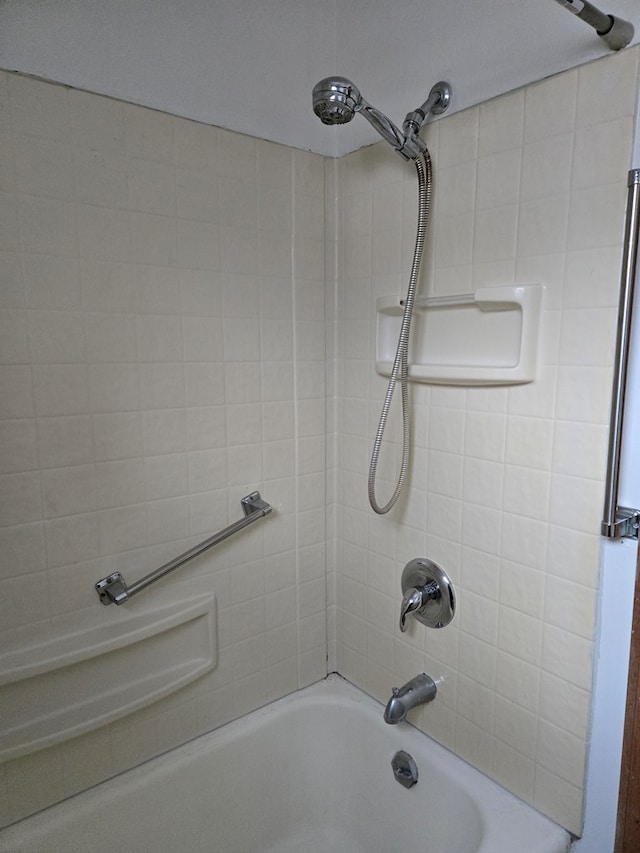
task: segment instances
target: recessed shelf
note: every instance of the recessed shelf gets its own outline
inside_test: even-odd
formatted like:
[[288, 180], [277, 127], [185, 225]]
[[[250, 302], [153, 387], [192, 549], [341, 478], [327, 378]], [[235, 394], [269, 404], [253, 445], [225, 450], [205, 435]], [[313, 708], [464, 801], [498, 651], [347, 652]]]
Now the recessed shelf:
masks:
[[[475, 293], [416, 299], [413, 313], [409, 359], [409, 379], [416, 381], [438, 384], [465, 385], [499, 385], [528, 383], [535, 378], [542, 289], [540, 284], [478, 288]], [[396, 297], [379, 297], [377, 301], [376, 370], [387, 377], [391, 374], [404, 307], [403, 302]]]
[[0, 762], [23, 756], [80, 735], [127, 715], [172, 693], [214, 668], [217, 660], [215, 625], [215, 595], [205, 595], [162, 608], [131, 613], [111, 623], [82, 628], [51, 641], [0, 655]]

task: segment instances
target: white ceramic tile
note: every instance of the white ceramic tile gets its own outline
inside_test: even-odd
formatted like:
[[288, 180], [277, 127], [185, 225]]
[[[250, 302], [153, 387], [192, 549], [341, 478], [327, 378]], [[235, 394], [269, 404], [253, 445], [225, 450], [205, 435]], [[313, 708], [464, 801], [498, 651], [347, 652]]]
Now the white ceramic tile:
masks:
[[588, 188], [598, 184], [608, 184], [620, 182], [631, 164], [631, 147], [633, 136], [631, 116], [614, 121], [605, 122], [580, 129], [576, 132], [575, 150], [572, 174], [572, 187], [576, 189]]
[[465, 431], [465, 454], [469, 456], [496, 462], [500, 462], [504, 460], [505, 418], [501, 415], [477, 412], [468, 412], [466, 416]]
[[124, 125], [125, 142], [127, 154], [132, 157], [143, 157], [151, 160], [172, 161], [174, 156], [173, 119], [169, 115], [149, 109], [145, 109], [129, 104], [122, 104], [122, 110]]
[[501, 514], [498, 510], [488, 508], [474, 504], [465, 504], [463, 508], [462, 521], [462, 544], [470, 547], [474, 547], [485, 552], [496, 555], [500, 554], [500, 541], [502, 521]]
[[604, 425], [596, 425], [561, 421], [557, 421], [554, 436], [553, 467], [558, 473], [581, 477], [604, 479], [608, 430]]
[[44, 525], [40, 522], [21, 525], [16, 525], [0, 528], [0, 542], [2, 546], [0, 553], [0, 577], [17, 577], [25, 575], [31, 572], [39, 573], [46, 568], [44, 540]]
[[538, 198], [547, 198], [564, 194], [569, 190], [571, 183], [571, 173], [573, 153], [573, 133], [564, 133], [553, 136], [549, 136], [527, 144], [523, 148], [522, 181], [521, 189], [523, 202]]
[[535, 759], [538, 734], [538, 719], [536, 715], [509, 701], [501, 696], [496, 696], [494, 714], [494, 730], [497, 738], [530, 759]]
[[72, 160], [72, 153], [67, 143], [63, 141], [30, 136], [16, 136], [14, 148], [15, 188], [22, 192], [32, 195], [45, 196], [72, 201], [74, 194], [74, 164]]
[[588, 249], [567, 253], [563, 299], [566, 306], [570, 308], [580, 307], [584, 308], [617, 305], [619, 286], [618, 268], [620, 263], [620, 252], [617, 246], [608, 248]]
[[[176, 175], [173, 169], [168, 167], [164, 164], [137, 158], [132, 158], [127, 161], [126, 168], [126, 183], [129, 209], [135, 211], [143, 211], [156, 214], [169, 216], [180, 215], [180, 198]], [[195, 212], [191, 216], [198, 217]], [[205, 192], [204, 185], [201, 192]], [[201, 183], [205, 183], [201, 177]]]
[[544, 587], [545, 577], [541, 570], [530, 567], [510, 561], [504, 561], [501, 566], [500, 579], [500, 603], [516, 609], [539, 619], [542, 619], [544, 602], [542, 591]]
[[[442, 216], [452, 216], [465, 214], [472, 212], [474, 208], [477, 166], [474, 160], [454, 166], [439, 168], [437, 174], [434, 215], [438, 218]], [[345, 215], [349, 215], [348, 209]]]
[[29, 304], [26, 298], [25, 283], [21, 261], [21, 256], [16, 252], [0, 252], [0, 307], [5, 308], [21, 308]]
[[19, 75], [12, 75], [7, 79], [13, 133], [24, 133], [54, 139], [69, 140], [70, 123], [68, 93], [67, 88], [60, 86], [53, 86], [42, 81]]
[[473, 249], [473, 263], [486, 263], [498, 260], [515, 258], [517, 228], [518, 224], [518, 208], [514, 205], [505, 205], [500, 207], [490, 208], [478, 212], [475, 222]]
[[213, 271], [221, 268], [221, 252], [225, 247], [228, 249], [229, 244], [223, 240], [219, 240], [217, 228], [210, 223], [191, 219], [178, 219], [175, 225], [177, 249], [177, 261], [179, 266], [199, 270], [208, 270]]
[[511, 514], [507, 506], [503, 519], [500, 553], [505, 559], [514, 562], [520, 562], [533, 568], [544, 569], [546, 545], [548, 532], [546, 522], [526, 516]]
[[547, 136], [551, 137], [562, 133], [573, 131], [575, 119], [578, 78], [578, 70], [573, 70], [552, 77], [527, 87], [525, 94], [525, 115], [524, 136], [526, 143]]
[[620, 181], [616, 184], [577, 189], [571, 193], [569, 213], [567, 242], [569, 250], [579, 250], [620, 245], [622, 238], [626, 196], [624, 185], [624, 176], [621, 175]]
[[499, 615], [498, 636], [497, 642], [500, 649], [528, 663], [539, 666], [540, 662], [542, 641], [542, 621], [527, 615], [518, 610], [501, 606]]
[[535, 766], [533, 761], [525, 757], [517, 750], [498, 740], [494, 744], [492, 759], [492, 778], [521, 798], [530, 801], [533, 797], [535, 773]]
[[601, 496], [602, 490], [600, 481], [563, 475], [554, 475], [551, 480], [549, 507], [550, 517], [558, 520], [561, 516], [563, 526], [586, 533], [598, 530], [601, 519]]
[[587, 639], [591, 638], [594, 632], [596, 612], [596, 595], [594, 589], [561, 579], [555, 579], [548, 583], [545, 592], [545, 603], [544, 616], [547, 623], [564, 629]]
[[124, 313], [135, 310], [136, 300], [136, 269], [133, 265], [119, 262], [80, 260], [80, 272], [82, 287], [82, 303], [85, 310], [94, 311]]
[[133, 258], [131, 235], [128, 212], [121, 210], [85, 204], [77, 206], [77, 216], [78, 244], [80, 256], [95, 261], [131, 262]]
[[474, 243], [474, 218], [472, 213], [452, 216], [440, 216], [434, 224], [436, 240], [435, 263], [437, 269], [452, 266], [459, 266], [471, 263]]
[[581, 637], [554, 626], [546, 625], [544, 629], [543, 640], [542, 667], [545, 672], [563, 679], [576, 687], [589, 690], [591, 683], [590, 661], [591, 653], [591, 642]]
[[535, 418], [525, 418], [513, 416], [508, 419], [507, 426], [505, 461], [513, 465], [519, 465], [544, 470], [548, 470], [551, 466], [554, 431], [554, 423], [550, 420]]
[[457, 669], [460, 674], [481, 684], [488, 688], [493, 689], [495, 681], [497, 658], [497, 652], [495, 646], [485, 642], [461, 629], [459, 633], [459, 640], [457, 664]]
[[[614, 120], [621, 116], [633, 116], [636, 103], [637, 51], [632, 50], [622, 53], [616, 62], [594, 62], [581, 66], [578, 70], [578, 89], [576, 123], [580, 127], [602, 122]], [[593, 107], [594, 97], [603, 105], [595, 117]]]
[[124, 128], [121, 102], [109, 98], [97, 96], [91, 93], [73, 89], [68, 89], [68, 96], [71, 125], [74, 140], [76, 144], [91, 149], [96, 149], [117, 152], [124, 152]]
[[495, 699], [494, 691], [462, 675], [458, 680], [457, 700], [456, 711], [469, 722], [486, 732], [490, 732], [493, 727], [493, 719]]
[[570, 831], [577, 835], [582, 835], [582, 818], [583, 814], [582, 789], [574, 786], [537, 764], [533, 804], [545, 814], [563, 825]]
[[84, 204], [104, 206], [114, 208], [126, 208], [128, 200], [127, 164], [124, 157], [120, 153], [90, 148], [76, 147], [73, 153], [73, 164], [75, 175], [76, 200]]
[[549, 254], [562, 251], [565, 246], [569, 208], [569, 203], [566, 196], [556, 196], [549, 198], [531, 200], [522, 204], [518, 226], [518, 254], [523, 256]]
[[139, 412], [123, 412], [121, 413], [111, 413], [97, 414], [93, 416], [94, 448], [96, 461], [104, 461], [141, 456], [143, 451], [141, 418]]
[[50, 567], [66, 565], [72, 562], [81, 562], [93, 558], [98, 551], [99, 543], [98, 521], [96, 514], [84, 514], [51, 520], [46, 523], [45, 528], [47, 551], [47, 562]]
[[[579, 421], [596, 424], [608, 424], [611, 384], [611, 368], [592, 366], [563, 367], [558, 369], [556, 416], [563, 421]], [[585, 388], [589, 388], [589, 394], [584, 393]]]
[[586, 365], [605, 365], [612, 364], [613, 360], [617, 315], [616, 308], [606, 308], [577, 310], [566, 310], [563, 314], [561, 333], [559, 359], [561, 364]]
[[41, 476], [44, 518], [50, 518], [68, 515], [72, 515], [85, 511], [90, 511], [96, 508], [96, 494], [95, 483], [96, 475], [94, 466], [90, 464], [51, 469], [43, 471]]
[[491, 154], [478, 159], [478, 168], [476, 198], [476, 207], [478, 211], [487, 208], [508, 206], [518, 204], [520, 191], [521, 161], [522, 157], [521, 150], [518, 148]]
[[74, 312], [48, 311], [30, 311], [27, 316], [27, 331], [31, 356], [34, 363], [77, 363], [86, 361], [85, 339], [81, 314]]
[[526, 709], [537, 707], [539, 689], [540, 673], [538, 667], [520, 659], [506, 652], [499, 651], [496, 679], [496, 692], [506, 699]]
[[584, 740], [556, 727], [542, 719], [539, 724], [539, 737], [536, 758], [539, 764], [577, 787], [582, 786], [583, 782], [586, 747]]
[[135, 321], [133, 317], [102, 313], [85, 314], [84, 319], [87, 360], [91, 362], [102, 362], [135, 361], [137, 352]]
[[522, 144], [524, 115], [524, 89], [514, 92], [481, 104], [479, 114], [478, 152], [480, 157], [518, 147]]
[[462, 496], [465, 501], [473, 503], [482, 504], [487, 507], [498, 508], [502, 506], [504, 474], [503, 466], [499, 463], [480, 459], [466, 458], [464, 462], [464, 474]]
[[0, 473], [7, 474], [33, 470], [38, 467], [37, 443], [36, 423], [31, 419], [7, 420], [0, 420]]
[[96, 463], [95, 472], [96, 507], [103, 510], [108, 507], [139, 503], [145, 499], [144, 460], [131, 460], [127, 459]]
[[590, 710], [590, 696], [588, 691], [575, 686], [562, 679], [542, 671], [541, 676], [539, 711], [540, 717], [570, 732], [583, 732], [587, 730]]
[[474, 160], [477, 156], [479, 112], [477, 106], [450, 116], [447, 121], [442, 123], [439, 129], [440, 138], [439, 153], [439, 162], [442, 167], [453, 166]]
[[495, 647], [497, 638], [499, 617], [497, 604], [494, 600], [468, 592], [461, 601], [459, 607], [460, 629]]
[[[139, 408], [139, 376], [136, 366], [127, 364], [109, 364], [91, 364], [89, 371], [91, 402], [93, 412], [104, 413], [122, 411], [133, 411]], [[50, 414], [57, 414], [56, 410]]]
[[504, 504], [511, 513], [546, 522], [549, 512], [550, 476], [548, 472], [518, 466], [506, 465], [504, 473]]
[[598, 556], [600, 543], [597, 530], [584, 533], [567, 529], [558, 525], [553, 525], [549, 532], [547, 559], [547, 571], [552, 575], [570, 580], [595, 589], [599, 581], [599, 565]]
[[500, 565], [499, 558], [493, 555], [482, 552], [472, 547], [464, 547], [462, 551], [461, 558], [460, 577], [461, 583], [466, 589], [494, 600], [499, 600], [500, 578]]

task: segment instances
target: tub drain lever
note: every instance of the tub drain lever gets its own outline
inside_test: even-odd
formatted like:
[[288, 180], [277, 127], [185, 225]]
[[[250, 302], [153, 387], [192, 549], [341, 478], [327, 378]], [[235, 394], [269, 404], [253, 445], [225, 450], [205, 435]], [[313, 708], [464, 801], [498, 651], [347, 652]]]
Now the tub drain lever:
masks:
[[400, 749], [393, 757], [391, 764], [396, 781], [406, 788], [410, 788], [418, 782], [418, 768], [412, 756], [406, 752]]

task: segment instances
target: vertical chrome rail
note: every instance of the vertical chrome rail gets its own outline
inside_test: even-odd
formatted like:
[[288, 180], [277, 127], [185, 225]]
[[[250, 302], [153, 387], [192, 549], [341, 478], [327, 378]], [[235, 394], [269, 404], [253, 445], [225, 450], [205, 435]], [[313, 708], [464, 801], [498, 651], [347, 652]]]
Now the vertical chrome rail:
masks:
[[617, 335], [611, 407], [606, 486], [601, 534], [609, 539], [638, 538], [640, 511], [617, 506], [625, 398], [631, 329], [634, 288], [637, 270], [640, 221], [640, 168], [629, 171], [627, 206], [618, 313]]

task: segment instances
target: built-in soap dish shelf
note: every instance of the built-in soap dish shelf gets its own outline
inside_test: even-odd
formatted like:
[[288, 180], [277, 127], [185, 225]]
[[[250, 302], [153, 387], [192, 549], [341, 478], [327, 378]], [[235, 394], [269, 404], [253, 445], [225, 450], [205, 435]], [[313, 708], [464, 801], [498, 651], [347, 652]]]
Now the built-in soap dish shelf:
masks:
[[161, 608], [130, 613], [110, 623], [83, 628], [42, 644], [9, 652], [0, 656], [0, 762], [20, 757], [80, 735], [123, 717], [176, 691], [214, 668], [217, 661], [215, 621], [215, 595], [204, 595]]
[[[477, 288], [474, 293], [415, 299], [411, 331], [408, 374], [411, 380], [428, 383], [458, 385], [502, 385], [528, 383], [535, 379], [542, 292], [542, 286], [537, 284]], [[377, 298], [376, 370], [382, 375], [390, 377], [405, 304], [396, 295]]]

